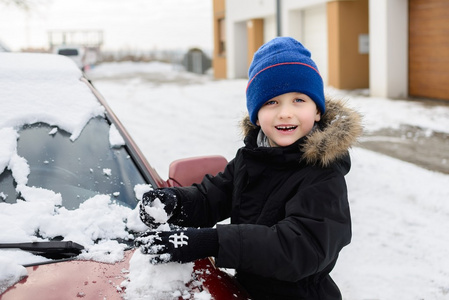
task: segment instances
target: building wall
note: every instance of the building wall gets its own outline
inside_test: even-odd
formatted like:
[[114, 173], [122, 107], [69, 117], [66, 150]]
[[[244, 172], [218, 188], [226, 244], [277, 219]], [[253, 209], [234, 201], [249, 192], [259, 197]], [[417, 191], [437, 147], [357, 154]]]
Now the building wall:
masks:
[[226, 18], [227, 46], [229, 50], [227, 53], [227, 78], [233, 79], [236, 78], [247, 78], [248, 64], [250, 63], [248, 59], [248, 21], [254, 19], [264, 19], [264, 28], [266, 25], [265, 19], [274, 15], [275, 9], [275, 1], [271, 0], [247, 0], [243, 1], [237, 0], [226, 0]]
[[408, 9], [408, 0], [369, 0], [369, 9], [370, 47], [369, 64], [370, 68], [369, 81], [370, 92], [371, 96], [387, 97], [392, 98], [404, 98], [408, 96]]
[[276, 16], [277, 15], [273, 14], [269, 16], [266, 16], [264, 19], [264, 34], [263, 32], [264, 38], [264, 42], [268, 41], [276, 37], [277, 35], [277, 27]]
[[290, 36], [301, 42], [304, 46], [310, 50], [312, 54], [312, 58], [316, 63], [325, 84], [327, 84], [328, 79], [328, 59], [327, 55], [328, 43], [327, 38], [328, 34], [327, 31], [326, 2], [329, 0], [281, 0], [281, 26], [282, 36]]
[[[447, 83], [449, 76], [449, 59], [443, 60], [443, 56], [449, 57], [449, 46], [447, 33], [449, 13], [449, 4], [447, 0], [369, 0], [370, 26], [370, 95], [393, 98], [406, 98], [410, 96], [416, 96], [426, 98], [433, 98], [449, 100], [449, 91]], [[419, 15], [414, 15], [415, 9], [422, 10], [427, 10], [425, 18], [421, 19]], [[416, 60], [420, 60], [420, 56], [430, 60], [420, 62], [416, 65]], [[411, 7], [413, 15], [409, 15], [409, 5], [418, 5], [419, 7]], [[441, 90], [436, 94], [434, 89], [446, 87], [446, 90]], [[417, 36], [419, 46], [415, 46]], [[413, 32], [414, 28], [422, 32]], [[436, 84], [429, 88], [428, 84]], [[428, 27], [427, 20], [432, 24]], [[419, 79], [415, 76], [424, 76]], [[432, 60], [431, 55], [436, 55]], [[431, 53], [435, 50], [439, 53]], [[411, 38], [409, 42], [409, 33]]]
[[[328, 25], [326, 5], [324, 3], [305, 8], [301, 10], [302, 14], [302, 30], [301, 37], [299, 40], [311, 53], [311, 57], [317, 65], [324, 84], [328, 85], [328, 33], [327, 31]], [[293, 33], [295, 30], [290, 29]]]
[[329, 62], [328, 67], [329, 78], [328, 85], [341, 89], [357, 89], [369, 87], [369, 51], [365, 47], [365, 40], [369, 33], [368, 8], [368, 0], [361, 0], [357, 1], [333, 1], [327, 3], [328, 29], [328, 40], [329, 44], [328, 51]]
[[[423, 28], [427, 24], [414, 23], [415, 19], [409, 20], [409, 3], [420, 3], [425, 6], [449, 5], [446, 0], [292, 0], [281, 0], [281, 35], [293, 37], [302, 42], [311, 52], [326, 85], [330, 85], [342, 89], [369, 88], [371, 96], [395, 98], [405, 98], [409, 97], [409, 76], [422, 75], [419, 70], [416, 74], [411, 73], [418, 64], [414, 44], [409, 45], [409, 23], [416, 28]], [[226, 2], [225, 12], [226, 18], [226, 37], [227, 45], [225, 74], [227, 78], [247, 78], [247, 71], [251, 58], [251, 52], [258, 48], [261, 34], [265, 43], [277, 35], [276, 0], [221, 0]], [[438, 44], [440, 53], [449, 53], [449, 48], [444, 41], [447, 35], [445, 30], [448, 16], [444, 15], [439, 23], [432, 23], [443, 13], [443, 9], [436, 9], [426, 18], [444, 34], [434, 35], [428, 30], [427, 37], [418, 43], [425, 43], [428, 51], [436, 51], [434, 45]], [[431, 75], [444, 80], [449, 72], [449, 67], [444, 63], [439, 63], [429, 71]], [[410, 93], [423, 97], [437, 97], [428, 92], [416, 94], [413, 89], [422, 90], [418, 84], [424, 84], [425, 80], [421, 79], [418, 83], [414, 83]], [[368, 53], [359, 53], [359, 39], [360, 35], [368, 49]], [[253, 20], [259, 22], [255, 29], [248, 30], [248, 23]], [[448, 91], [444, 90], [441, 98], [449, 99]], [[430, 88], [431, 91], [445, 84]], [[413, 56], [409, 61], [409, 50]], [[427, 58], [425, 54], [420, 56]]]
[[[227, 40], [228, 45], [227, 62], [227, 78], [246, 78], [247, 74], [247, 68], [250, 64], [252, 55], [247, 53], [258, 49], [259, 43], [253, 44], [248, 36], [251, 32], [242, 33], [241, 30], [246, 27], [248, 28], [248, 22], [255, 19], [262, 20], [264, 25], [259, 27], [263, 29], [263, 43], [268, 41], [277, 36], [276, 7], [276, 1], [272, 0], [247, 0], [243, 1], [235, 0], [226, 0]], [[283, 36], [291, 36], [301, 41], [312, 52], [313, 58], [317, 64], [324, 81], [327, 82], [327, 29], [325, 0], [289, 1], [285, 0], [281, 0], [281, 11], [282, 15], [281, 26]], [[308, 41], [307, 43], [302, 38]]]
[[252, 61], [254, 54], [258, 49], [259, 47], [263, 45], [264, 41], [264, 19], [253, 19], [248, 21], [247, 22], [247, 33], [248, 39], [247, 43], [248, 47], [247, 56], [247, 67], [248, 69]]
[[227, 68], [226, 64], [227, 60], [226, 57], [227, 52], [226, 49], [222, 49], [221, 41], [221, 37], [227, 34], [222, 32], [223, 28], [222, 27], [221, 20], [225, 19], [225, 0], [213, 0], [213, 17], [214, 43], [213, 58], [212, 65], [214, 73], [214, 77], [218, 79], [222, 79], [227, 78]]

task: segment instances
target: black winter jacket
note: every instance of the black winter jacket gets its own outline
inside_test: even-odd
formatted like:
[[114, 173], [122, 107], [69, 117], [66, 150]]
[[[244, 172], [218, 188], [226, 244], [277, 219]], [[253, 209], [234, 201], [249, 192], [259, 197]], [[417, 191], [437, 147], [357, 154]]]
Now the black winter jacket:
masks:
[[230, 216], [231, 224], [217, 226], [219, 241], [219, 250], [216, 260], [216, 266], [236, 269], [236, 278], [248, 291], [254, 299], [341, 299], [341, 294], [329, 275], [335, 264], [340, 250], [351, 241], [351, 219], [344, 176], [350, 171], [350, 160], [348, 151], [361, 133], [360, 116], [341, 102], [327, 101], [327, 109], [314, 132], [287, 147], [257, 147], [256, 140], [260, 128], [250, 124], [248, 117], [244, 122], [245, 146], [238, 150], [235, 158], [229, 162], [224, 171], [216, 176], [206, 176], [200, 184], [177, 189], [181, 213], [174, 217], [179, 225], [194, 227], [211, 227]]

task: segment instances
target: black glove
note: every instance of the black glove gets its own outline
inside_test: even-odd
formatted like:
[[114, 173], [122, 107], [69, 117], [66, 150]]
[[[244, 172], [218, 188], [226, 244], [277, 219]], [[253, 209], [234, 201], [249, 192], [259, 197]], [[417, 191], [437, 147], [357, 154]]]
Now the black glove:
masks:
[[[166, 222], [172, 216], [174, 211], [177, 206], [177, 202], [176, 194], [174, 190], [169, 188], [159, 189], [150, 191], [144, 194], [140, 203], [140, 210], [139, 214], [140, 218], [144, 224], [153, 229]], [[163, 221], [160, 217], [156, 217], [156, 213], [161, 206], [167, 215], [167, 219]], [[159, 200], [163, 205], [161, 205], [155, 200]]]
[[152, 264], [156, 264], [174, 262], [186, 263], [211, 256], [217, 256], [218, 252], [218, 235], [216, 229], [208, 228], [197, 229], [193, 228], [188, 228], [184, 230], [165, 231], [159, 232], [148, 230], [139, 237], [135, 239], [135, 245], [140, 248], [141, 252], [145, 254], [150, 254], [157, 255], [149, 260]]

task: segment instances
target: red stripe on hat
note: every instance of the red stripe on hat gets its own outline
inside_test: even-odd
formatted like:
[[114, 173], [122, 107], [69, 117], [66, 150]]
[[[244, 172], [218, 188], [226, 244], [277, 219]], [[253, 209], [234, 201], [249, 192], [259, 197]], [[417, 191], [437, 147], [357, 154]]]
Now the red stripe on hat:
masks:
[[292, 65], [294, 64], [299, 65], [303, 65], [308, 67], [312, 69], [321, 77], [321, 76], [318, 70], [312, 66], [304, 63], [298, 62], [286, 62], [284, 63], [280, 63], [269, 66], [264, 68], [254, 75], [248, 83], [246, 90], [247, 91], [250, 85], [257, 75], [266, 70], [277, 66], [286, 65]]

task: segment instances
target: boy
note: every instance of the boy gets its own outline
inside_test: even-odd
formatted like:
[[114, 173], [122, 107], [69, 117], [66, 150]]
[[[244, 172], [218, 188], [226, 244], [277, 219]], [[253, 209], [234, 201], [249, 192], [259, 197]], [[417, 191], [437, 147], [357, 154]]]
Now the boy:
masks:
[[[361, 133], [360, 117], [357, 113], [347, 108], [340, 102], [325, 101], [323, 83], [315, 64], [310, 57], [310, 52], [294, 39], [280, 36], [263, 45], [255, 54], [249, 70], [249, 80], [246, 93], [249, 116], [242, 122], [245, 138], [245, 146], [238, 150], [235, 158], [230, 161], [223, 172], [214, 177], [206, 175], [201, 184], [180, 188], [166, 188], [148, 192], [143, 196], [140, 213], [142, 221], [154, 230], [160, 223], [150, 210], [162, 201], [170, 223], [186, 228], [162, 232], [148, 231], [135, 241], [143, 253], [158, 255], [150, 261], [157, 263], [172, 261], [187, 262], [214, 255], [217, 267], [236, 268], [236, 278], [246, 289], [253, 299], [341, 299], [340, 291], [329, 275], [335, 264], [340, 251], [351, 240], [351, 224], [345, 177], [350, 168], [348, 150]], [[212, 226], [230, 216], [232, 224]], [[183, 239], [175, 242], [178, 237]]]

